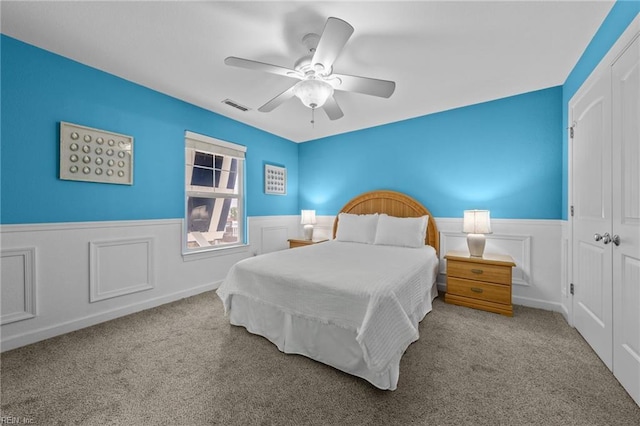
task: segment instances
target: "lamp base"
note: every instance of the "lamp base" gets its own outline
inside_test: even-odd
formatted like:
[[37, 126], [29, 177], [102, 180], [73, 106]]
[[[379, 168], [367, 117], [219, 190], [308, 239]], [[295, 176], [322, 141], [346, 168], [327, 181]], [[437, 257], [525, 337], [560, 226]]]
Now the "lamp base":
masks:
[[304, 239], [307, 240], [312, 240], [313, 234], [313, 225], [309, 224], [305, 225], [304, 226]]
[[467, 234], [467, 242], [470, 254], [473, 257], [482, 257], [484, 251], [486, 240], [484, 234]]

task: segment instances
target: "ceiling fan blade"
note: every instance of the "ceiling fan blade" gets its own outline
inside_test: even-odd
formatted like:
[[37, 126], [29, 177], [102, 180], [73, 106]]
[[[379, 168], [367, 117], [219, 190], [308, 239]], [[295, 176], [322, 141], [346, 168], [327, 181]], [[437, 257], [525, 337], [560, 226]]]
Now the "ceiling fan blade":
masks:
[[263, 112], [269, 112], [279, 106], [286, 101], [294, 97], [294, 89], [295, 85], [288, 89], [278, 95], [259, 108], [258, 107], [258, 111]]
[[330, 96], [326, 101], [322, 107], [326, 113], [330, 120], [336, 120], [344, 116], [344, 114], [333, 96]]
[[256, 61], [234, 57], [227, 57], [224, 61], [226, 65], [238, 67], [252, 70], [261, 71], [298, 79], [304, 78], [301, 74], [294, 70], [279, 66]]
[[353, 32], [354, 28], [346, 22], [338, 18], [330, 17], [327, 21], [317, 46], [312, 61], [312, 65], [321, 64], [325, 70], [329, 71]]
[[395, 89], [395, 82], [386, 80], [340, 74], [332, 74], [331, 77], [336, 77], [340, 80], [326, 80], [337, 90], [355, 92], [380, 97], [389, 98], [393, 93]]

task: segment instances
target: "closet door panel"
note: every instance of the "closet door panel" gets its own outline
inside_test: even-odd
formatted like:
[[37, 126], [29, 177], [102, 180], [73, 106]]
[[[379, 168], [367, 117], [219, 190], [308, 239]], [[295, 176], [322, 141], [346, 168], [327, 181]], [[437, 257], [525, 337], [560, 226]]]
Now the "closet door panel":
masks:
[[603, 235], [611, 230], [611, 97], [610, 74], [606, 71], [593, 74], [587, 83], [579, 91], [570, 104], [574, 133], [572, 144], [572, 200], [574, 208], [573, 229], [573, 280], [575, 288], [573, 303], [574, 324], [576, 328], [608, 367], [612, 369], [612, 265], [610, 245], [604, 244], [603, 238], [595, 239], [595, 235]]
[[614, 374], [636, 402], [640, 404], [640, 39], [636, 38], [612, 65], [612, 104], [613, 180], [612, 221], [613, 235], [619, 237], [619, 245], [613, 247], [613, 299], [614, 321], [613, 352], [614, 356], [613, 365]]

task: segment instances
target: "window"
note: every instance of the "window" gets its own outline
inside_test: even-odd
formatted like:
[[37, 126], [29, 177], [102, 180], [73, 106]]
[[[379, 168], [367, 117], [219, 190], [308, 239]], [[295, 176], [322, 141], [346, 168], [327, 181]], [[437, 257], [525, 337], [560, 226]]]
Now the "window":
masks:
[[241, 245], [244, 243], [244, 201], [243, 170], [246, 147], [186, 131], [185, 136], [185, 191], [186, 195], [184, 253]]

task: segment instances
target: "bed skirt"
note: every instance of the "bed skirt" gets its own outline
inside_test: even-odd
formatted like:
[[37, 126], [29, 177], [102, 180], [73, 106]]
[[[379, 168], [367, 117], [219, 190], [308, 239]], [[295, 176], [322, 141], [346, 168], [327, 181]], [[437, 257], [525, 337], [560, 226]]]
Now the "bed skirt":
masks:
[[[293, 315], [284, 312], [273, 306], [237, 294], [232, 296], [229, 318], [232, 325], [245, 327], [251, 333], [263, 336], [276, 345], [281, 352], [302, 355], [368, 381], [376, 387], [385, 390], [395, 390], [399, 379], [400, 360], [407, 347], [398, 348], [398, 352], [382, 371], [374, 371], [370, 369], [364, 359], [363, 351], [356, 340], [356, 330], [343, 328], [330, 324], [323, 323], [312, 318]], [[432, 308], [432, 301], [438, 294], [435, 282], [423, 303], [412, 313], [411, 320], [417, 330], [419, 323]]]

